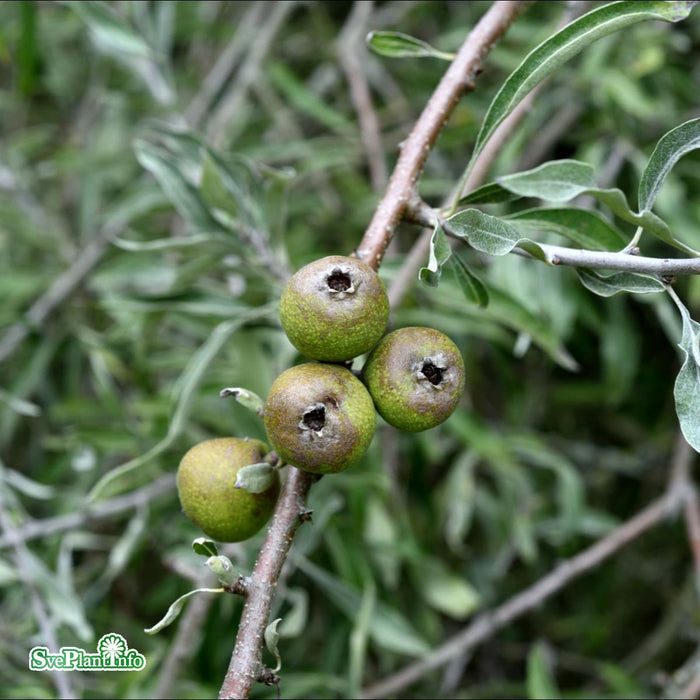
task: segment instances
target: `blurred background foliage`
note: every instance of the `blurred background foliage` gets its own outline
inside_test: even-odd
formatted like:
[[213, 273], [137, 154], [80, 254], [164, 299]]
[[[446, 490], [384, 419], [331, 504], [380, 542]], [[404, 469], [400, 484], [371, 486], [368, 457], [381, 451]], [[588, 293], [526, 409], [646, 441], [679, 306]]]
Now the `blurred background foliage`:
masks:
[[[353, 15], [348, 2], [25, 2], [0, 4], [0, 486], [4, 531], [0, 553], [0, 692], [5, 697], [55, 697], [51, 677], [27, 671], [28, 647], [47, 640], [37, 630], [37, 599], [59, 645], [92, 648], [102, 634], [116, 631], [149, 659], [146, 671], [120, 674], [72, 673], [69, 681], [77, 697], [216, 697], [233, 645], [242, 600], [219, 595], [200, 605], [201, 625], [188, 632], [176, 679], [168, 669], [183, 618], [153, 638], [144, 634], [176, 597], [208, 580], [190, 542], [201, 533], [181, 514], [172, 477], [182, 454], [198, 440], [229, 435], [265, 438], [260, 420], [217, 392], [225, 386], [243, 386], [264, 396], [277, 373], [301, 360], [278, 326], [275, 304], [288, 273], [324, 254], [349, 254], [357, 245], [380, 196], [370, 182], [358, 121], [338, 55], [338, 40]], [[464, 403], [446, 424], [424, 434], [403, 435], [382, 424], [363, 463], [349, 472], [323, 479], [312, 489], [313, 524], [301, 528], [278, 590], [273, 616], [282, 618], [283, 697], [347, 697], [433, 649], [477, 613], [506, 599], [632, 515], [664, 490], [677, 424], [671, 391], [679, 365], [680, 322], [666, 295], [595, 297], [579, 285], [574, 272], [511, 256], [489, 260], [459, 250], [488, 285], [492, 300], [485, 310], [468, 304], [448, 273], [437, 290], [415, 285], [393, 315], [393, 325], [430, 325], [450, 334], [463, 352], [469, 380]], [[683, 523], [666, 522], [462, 659], [405, 690], [406, 697], [673, 697], [678, 679], [697, 670], [699, 600]], [[577, 158], [595, 166], [599, 185], [621, 187], [633, 203], [640, 172], [660, 135], [698, 114], [700, 14], [678, 24], [644, 23], [599, 41], [556, 73], [498, 158], [492, 174], [515, 172], [552, 158]], [[532, 5], [489, 56], [474, 90], [461, 100], [428, 160], [419, 189], [429, 203], [439, 205], [461, 175], [486, 108], [502, 82], [529, 51], [554, 31], [568, 3]], [[447, 65], [437, 59], [389, 59], [370, 54], [361, 41], [356, 47], [372, 93], [388, 168]], [[443, 51], [455, 51], [489, 2], [375, 2], [363, 30], [395, 30], [417, 36]], [[656, 206], [675, 235], [694, 248], [700, 247], [699, 157], [687, 155], [671, 173]], [[402, 224], [380, 273], [390, 286], [420, 230]], [[263, 534], [227, 550], [244, 574], [251, 569]], [[699, 281], [682, 279], [675, 286], [697, 319], [700, 305]], [[123, 464], [121, 475], [87, 498], [102, 476]], [[644, 239], [644, 254], [667, 255], [664, 244]], [[30, 537], [23, 546], [11, 547], [13, 533]], [[275, 697], [275, 689], [260, 688], [257, 697]]]

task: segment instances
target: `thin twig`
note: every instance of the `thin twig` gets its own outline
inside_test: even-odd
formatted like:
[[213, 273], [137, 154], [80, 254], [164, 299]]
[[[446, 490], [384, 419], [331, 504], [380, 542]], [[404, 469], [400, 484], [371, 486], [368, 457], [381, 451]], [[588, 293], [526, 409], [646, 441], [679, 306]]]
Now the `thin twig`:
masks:
[[256, 29], [260, 22], [266, 3], [259, 0], [250, 5], [238, 24], [237, 30], [202, 83], [200, 89], [192, 99], [184, 113], [185, 120], [194, 127], [198, 127], [203, 117], [207, 115], [213, 103], [236, 66], [239, 57], [256, 35]]
[[273, 519], [268, 529], [265, 540], [248, 583], [248, 589], [235, 644], [229, 667], [219, 694], [219, 698], [248, 698], [251, 689], [263, 672], [262, 657], [262, 643], [277, 582], [297, 528], [301, 521], [300, 517], [305, 511], [305, 500], [315, 477], [311, 474], [288, 466], [286, 480], [278, 501]]
[[7, 535], [0, 536], [0, 549], [10, 546], [17, 542], [24, 542], [34, 539], [75, 529], [87, 524], [109, 518], [124, 511], [133, 509], [150, 502], [156, 498], [173, 490], [175, 486], [175, 476], [172, 472], [160, 477], [146, 486], [127, 494], [90, 505], [84, 510], [54, 517], [31, 521], [16, 529], [11, 537]]
[[[700, 274], [700, 258], [652, 258], [621, 252], [595, 251], [571, 248], [549, 244], [537, 243], [544, 254], [546, 262], [551, 265], [565, 265], [586, 268], [623, 271], [662, 276]], [[407, 213], [407, 219], [424, 226], [433, 227], [438, 223], [449, 237], [464, 242], [464, 237], [456, 233], [451, 227], [448, 221], [442, 219], [440, 213], [419, 200], [414, 199]], [[528, 257], [533, 257], [531, 253], [516, 246], [511, 252]]]
[[364, 35], [368, 21], [373, 9], [373, 1], [353, 2], [352, 9], [337, 43], [337, 52], [340, 63], [350, 87], [350, 95], [359, 120], [360, 130], [369, 169], [371, 183], [374, 190], [379, 192], [386, 184], [388, 174], [381, 139], [381, 132], [378, 118], [373, 106], [371, 94], [360, 56], [365, 49], [364, 42]]
[[463, 630], [442, 644], [421, 661], [411, 664], [387, 678], [365, 689], [362, 698], [380, 698], [395, 694], [418, 680], [431, 671], [459, 656], [467, 653], [510, 623], [541, 604], [580, 576], [593, 568], [648, 530], [676, 513], [694, 493], [693, 486], [684, 478], [695, 453], [679, 432], [671, 463], [667, 488], [664, 494], [611, 533], [577, 555], [557, 565], [551, 572], [529, 587], [493, 610], [483, 613]]
[[415, 187], [426, 159], [442, 128], [465, 89], [471, 88], [482, 59], [526, 7], [526, 2], [509, 0], [501, 2], [494, 2], [468, 36], [431, 97], [410, 134], [403, 143], [398, 160], [384, 195], [380, 202], [357, 250], [358, 256], [374, 268], [378, 268], [396, 227], [403, 217], [409, 202], [415, 194]]
[[207, 135], [212, 144], [220, 147], [225, 141], [230, 124], [239, 111], [243, 104], [250, 88], [259, 75], [263, 62], [270, 48], [277, 33], [296, 4], [296, 0], [283, 0], [270, 5], [271, 10], [266, 22], [260, 27], [256, 28], [255, 39], [251, 45], [244, 63], [240, 69], [236, 79], [227, 95], [223, 99], [209, 119], [207, 127]]

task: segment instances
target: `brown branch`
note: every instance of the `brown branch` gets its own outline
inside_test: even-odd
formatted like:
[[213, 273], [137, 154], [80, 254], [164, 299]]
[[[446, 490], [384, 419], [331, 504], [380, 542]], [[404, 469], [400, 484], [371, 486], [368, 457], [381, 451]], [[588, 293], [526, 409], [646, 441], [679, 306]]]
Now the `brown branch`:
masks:
[[[358, 249], [358, 255], [375, 268], [379, 267], [395, 225], [402, 216], [426, 158], [464, 88], [471, 83], [483, 57], [521, 12], [527, 2], [495, 2], [470, 34], [434, 92], [411, 134], [405, 142], [387, 190]], [[305, 511], [304, 502], [315, 476], [289, 466], [287, 476], [262, 548], [249, 581], [246, 599], [230, 664], [218, 698], [247, 698], [255, 681], [264, 680], [264, 668], [262, 662], [262, 643], [276, 586], [296, 530]]]
[[577, 555], [559, 564], [551, 572], [529, 587], [514, 596], [493, 610], [483, 613], [463, 630], [438, 647], [421, 661], [412, 664], [383, 680], [365, 689], [362, 698], [380, 698], [395, 694], [418, 680], [431, 671], [468, 652], [492, 636], [505, 626], [541, 604], [580, 576], [593, 568], [653, 527], [677, 512], [693, 494], [692, 486], [684, 477], [695, 454], [679, 433], [672, 461], [668, 486], [664, 495], [657, 499], [621, 526]]
[[415, 193], [415, 187], [426, 159], [441, 130], [465, 89], [471, 88], [482, 59], [526, 7], [526, 2], [509, 0], [494, 3], [470, 33], [438, 85], [411, 132], [403, 143], [399, 157], [385, 193], [381, 200], [357, 250], [358, 256], [377, 270], [396, 227], [401, 220], [411, 199]]
[[263, 545], [248, 583], [247, 595], [230, 664], [219, 694], [219, 698], [247, 698], [252, 687], [263, 673], [262, 654], [262, 643], [277, 582], [297, 528], [306, 512], [305, 501], [311, 485], [315, 479], [314, 475], [289, 466], [287, 476]]
[[[485, 181], [499, 154], [525, 117], [529, 114], [536, 99], [547, 83], [543, 82], [534, 88], [513, 110], [495, 130], [480, 153], [465, 183], [461, 196], [475, 189]], [[406, 257], [397, 275], [388, 289], [388, 295], [391, 307], [397, 308], [415, 281], [419, 270], [424, 264], [429, 255], [432, 228], [426, 228], [421, 233]], [[562, 28], [575, 19], [586, 10], [587, 2], [574, 2], [569, 4], [557, 28]], [[443, 202], [443, 207], [449, 206], [457, 197], [456, 187]], [[543, 133], [549, 134], [551, 124]]]

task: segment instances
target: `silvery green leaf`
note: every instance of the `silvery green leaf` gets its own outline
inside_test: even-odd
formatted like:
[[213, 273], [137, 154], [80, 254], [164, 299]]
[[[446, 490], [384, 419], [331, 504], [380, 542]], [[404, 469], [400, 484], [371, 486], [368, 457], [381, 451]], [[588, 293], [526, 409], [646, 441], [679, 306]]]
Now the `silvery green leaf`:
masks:
[[281, 659], [278, 649], [279, 635], [277, 631], [277, 627], [281, 620], [281, 618], [277, 618], [266, 627], [264, 634], [265, 643], [268, 650], [275, 658], [277, 663], [275, 668], [271, 670], [274, 673], [278, 673], [282, 666]]
[[600, 38], [638, 22], [649, 20], [680, 21], [689, 15], [694, 3], [688, 2], [638, 1], [631, 2], [614, 2], [595, 9], [572, 22], [531, 51], [505, 82], [493, 100], [483, 121], [475, 146], [471, 161], [474, 161], [498, 126], [534, 87], [583, 49]]
[[425, 284], [432, 287], [437, 287], [441, 276], [442, 267], [450, 257], [452, 251], [449, 243], [442, 228], [438, 225], [436, 225], [431, 238], [428, 267], [422, 267], [419, 273], [419, 280]]
[[541, 208], [525, 210], [506, 217], [508, 221], [512, 222], [523, 231], [546, 232], [552, 232], [564, 237], [585, 249], [592, 250], [610, 251], [619, 250], [625, 246], [627, 241], [620, 231], [596, 212], [589, 210], [570, 207], [572, 208]]
[[240, 488], [252, 493], [263, 493], [272, 486], [276, 477], [273, 466], [266, 462], [260, 462], [241, 468], [238, 472], [235, 488]]
[[155, 634], [171, 624], [178, 616], [188, 598], [198, 593], [224, 593], [224, 588], [213, 589], [209, 588], [198, 588], [183, 595], [171, 604], [165, 616], [155, 625], [150, 628], [144, 629], [145, 633], [150, 635]]
[[700, 324], [691, 318], [688, 310], [673, 292], [671, 295], [680, 311], [682, 319], [682, 337], [679, 346], [685, 355], [685, 359], [675, 382], [674, 391], [676, 410], [679, 420], [681, 429], [686, 440], [696, 451], [700, 451]]
[[206, 563], [207, 567], [217, 576], [222, 585], [231, 586], [237, 577], [232, 563], [229, 558], [224, 555], [210, 556]]
[[259, 415], [262, 415], [264, 404], [264, 400], [252, 391], [239, 387], [230, 387], [221, 390], [220, 395], [223, 398], [232, 397], [240, 404]]
[[564, 202], [584, 194], [594, 197], [622, 219], [648, 230], [661, 240], [687, 253], [695, 255], [696, 251], [674, 238], [667, 224], [651, 211], [634, 212], [630, 207], [624, 193], [618, 188], [598, 188], [595, 183], [593, 168], [588, 164], [575, 160], [565, 159], [545, 163], [531, 170], [500, 177], [497, 181], [499, 185], [511, 192], [523, 197], [534, 197], [553, 202]]
[[369, 48], [379, 55], [390, 57], [433, 57], [450, 61], [454, 59], [454, 54], [446, 53], [438, 50], [421, 40], [403, 33], [391, 31], [375, 31], [368, 34], [366, 41]]
[[158, 181], [166, 195], [170, 200], [184, 219], [190, 222], [197, 228], [206, 233], [219, 231], [221, 228], [212, 216], [200, 193], [193, 185], [184, 169], [183, 163], [178, 158], [161, 147], [141, 139], [137, 139], [134, 144], [134, 150], [138, 161], [143, 167], [151, 172]]
[[36, 404], [21, 398], [1, 388], [0, 389], [0, 402], [4, 403], [10, 410], [14, 411], [20, 415], [28, 417], [36, 417], [42, 414], [41, 408]]
[[527, 681], [528, 697], [534, 700], [554, 700], [562, 697], [561, 693], [557, 686], [548, 666], [545, 649], [540, 642], [533, 647], [528, 656], [527, 661]]
[[640, 212], [650, 210], [662, 186], [669, 171], [682, 156], [691, 151], [700, 148], [700, 119], [694, 119], [684, 123], [665, 134], [658, 142], [641, 177], [638, 196]]
[[545, 253], [535, 242], [522, 237], [517, 227], [498, 217], [488, 215], [476, 209], [466, 209], [451, 216], [445, 223], [449, 225], [449, 232], [453, 235], [465, 239], [472, 247], [481, 252], [496, 256], [501, 256], [507, 254], [517, 246], [522, 248], [535, 257], [545, 262], [549, 262]]
[[429, 605], [440, 612], [452, 618], [462, 620], [469, 616], [481, 603], [481, 596], [464, 577], [449, 570], [442, 561], [437, 558], [427, 557], [421, 562], [420, 569], [415, 572], [422, 582], [421, 591], [424, 598]]
[[203, 556], [212, 557], [218, 555], [218, 549], [214, 541], [204, 537], [199, 537], [194, 540], [192, 544], [193, 551], [197, 554]]
[[582, 268], [577, 268], [577, 273], [581, 282], [590, 291], [600, 296], [609, 297], [621, 292], [625, 292], [645, 294], [664, 291], [664, 284], [657, 278], [653, 276], [639, 273], [627, 272], [619, 272], [604, 276], [593, 270]]
[[495, 182], [484, 185], [470, 192], [458, 201], [458, 206], [464, 206], [470, 204], [490, 204], [511, 202], [518, 199], [519, 195], [510, 192]]
[[484, 309], [488, 304], [489, 299], [488, 292], [484, 284], [475, 276], [464, 262], [459, 255], [454, 255], [451, 259], [452, 268], [456, 279], [467, 301], [475, 304]]

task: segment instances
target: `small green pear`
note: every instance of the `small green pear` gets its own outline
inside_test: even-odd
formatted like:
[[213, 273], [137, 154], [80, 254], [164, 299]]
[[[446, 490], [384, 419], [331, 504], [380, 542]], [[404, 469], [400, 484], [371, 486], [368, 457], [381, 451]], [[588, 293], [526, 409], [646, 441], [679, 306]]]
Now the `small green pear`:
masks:
[[422, 327], [407, 327], [395, 331], [384, 337], [371, 353], [361, 374], [379, 414], [391, 425], [405, 432], [418, 432], [434, 427], [448, 418], [458, 405], [464, 390], [464, 364], [458, 348], [446, 335], [434, 329]]
[[179, 465], [176, 478], [179, 497], [184, 513], [199, 526], [206, 535], [219, 542], [238, 542], [248, 539], [258, 532], [269, 519], [274, 509], [280, 490], [279, 474], [273, 471], [273, 481], [269, 488], [261, 493], [251, 493], [241, 488], [235, 488], [238, 472], [242, 467], [262, 462], [269, 449], [262, 441], [229, 437], [206, 440], [192, 447], [183, 457]]
[[330, 362], [347, 361], [370, 350], [379, 340], [385, 332], [389, 314], [389, 304], [384, 285], [375, 271], [359, 259], [340, 256], [329, 256], [308, 264], [295, 273], [282, 292], [280, 303], [280, 321], [291, 343], [304, 355], [311, 359]]
[[290, 368], [278, 376], [271, 387], [264, 409], [264, 421], [269, 441], [283, 461], [306, 471], [321, 474], [340, 472], [354, 465], [366, 451], [375, 432], [376, 416], [372, 400], [365, 387], [349, 370], [341, 366], [317, 363], [307, 363]]

